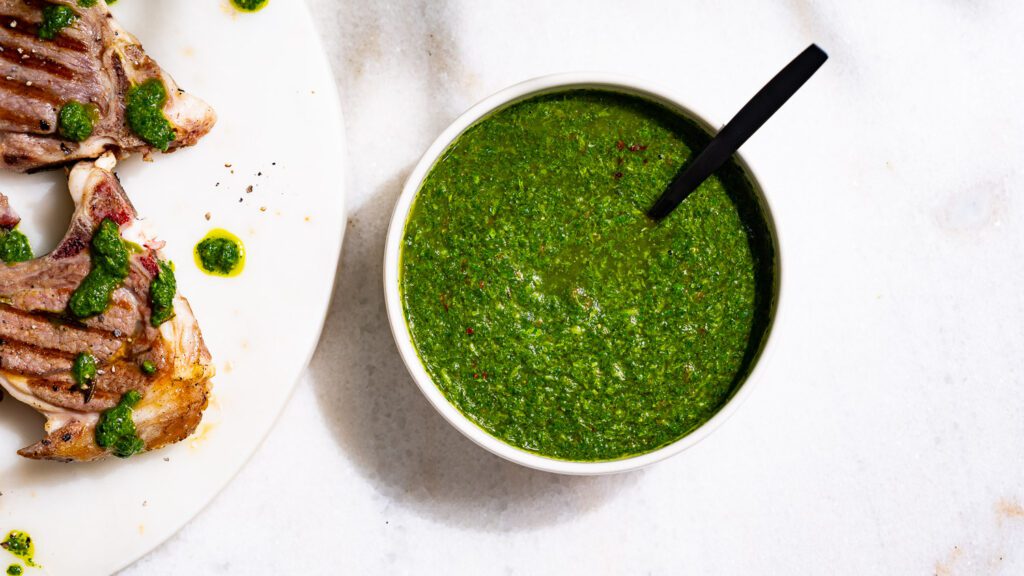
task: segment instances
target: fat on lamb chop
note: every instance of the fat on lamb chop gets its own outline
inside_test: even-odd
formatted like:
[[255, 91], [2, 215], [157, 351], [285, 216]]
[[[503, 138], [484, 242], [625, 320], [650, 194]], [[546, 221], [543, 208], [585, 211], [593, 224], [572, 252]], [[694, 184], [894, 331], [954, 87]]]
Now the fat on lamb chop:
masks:
[[[155, 150], [170, 151], [193, 144], [210, 131], [217, 117], [209, 105], [179, 89], [171, 77], [146, 54], [138, 40], [119, 25], [102, 0], [96, 1], [92, 7], [83, 7], [75, 0], [0, 0], [0, 166], [10, 170], [28, 172], [71, 163], [81, 159], [95, 159], [108, 150], [120, 157], [133, 153], [151, 154]], [[151, 101], [158, 98], [160, 85], [167, 96], [162, 107]], [[127, 102], [134, 97], [140, 103], [130, 110]], [[149, 111], [141, 102], [150, 98]], [[91, 133], [85, 128], [92, 122]]]
[[[19, 451], [26, 458], [68, 461], [91, 461], [113, 454], [120, 456], [155, 449], [185, 439], [197, 428], [207, 404], [214, 370], [197, 322], [186, 300], [172, 287], [171, 309], [156, 303], [150, 288], [167, 265], [159, 252], [163, 244], [151, 237], [136, 218], [136, 213], [113, 171], [116, 160], [110, 152], [94, 162], [79, 162], [69, 174], [69, 189], [76, 206], [68, 232], [53, 252], [37, 259], [11, 265], [0, 264], [0, 384], [14, 398], [33, 407], [46, 417], [44, 439]], [[96, 315], [79, 319], [71, 300], [91, 270], [97, 269], [94, 236], [101, 226], [115, 226], [130, 248], [127, 275], [110, 294], [108, 308]], [[126, 399], [139, 401], [127, 413], [137, 431], [127, 450], [98, 440], [97, 428], [117, 417], [117, 406], [124, 417]], [[92, 355], [97, 369], [94, 378], [84, 389], [72, 368], [81, 355]], [[174, 315], [162, 323], [151, 321], [160, 312]]]

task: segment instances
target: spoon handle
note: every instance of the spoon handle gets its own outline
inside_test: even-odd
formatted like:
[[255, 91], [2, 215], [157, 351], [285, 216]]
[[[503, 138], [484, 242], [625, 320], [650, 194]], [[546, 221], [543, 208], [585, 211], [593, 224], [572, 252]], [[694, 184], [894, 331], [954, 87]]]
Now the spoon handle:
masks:
[[793, 60], [772, 79], [727, 123], [685, 170], [681, 171], [648, 212], [648, 216], [658, 222], [670, 213], [707, 178], [725, 163], [748, 138], [756, 131], [813, 75], [828, 58], [827, 54], [813, 43]]

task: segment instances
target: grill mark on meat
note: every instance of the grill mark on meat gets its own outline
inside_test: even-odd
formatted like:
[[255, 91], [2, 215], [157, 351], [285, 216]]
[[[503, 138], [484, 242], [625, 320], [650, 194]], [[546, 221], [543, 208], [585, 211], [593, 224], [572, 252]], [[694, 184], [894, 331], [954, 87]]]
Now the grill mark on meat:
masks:
[[85, 396], [81, 390], [75, 390], [76, 385], [69, 371], [70, 367], [48, 375], [29, 376], [28, 385], [35, 395], [53, 405], [76, 410], [102, 410], [116, 405], [123, 394], [131, 390], [144, 392], [147, 384], [147, 379], [135, 365], [124, 361], [119, 361], [104, 367], [93, 383], [93, 392], [89, 402], [85, 402]]
[[[0, 381], [17, 398], [31, 403], [46, 416], [52, 429], [38, 442], [18, 452], [27, 458], [55, 460], [94, 460], [109, 455], [108, 450], [96, 444], [95, 429], [99, 413], [116, 405], [125, 392], [137, 389], [143, 396], [132, 417], [147, 451], [187, 438], [197, 427], [208, 401], [213, 366], [191, 310], [183, 297], [175, 296], [175, 317], [157, 329], [150, 325], [149, 289], [155, 275], [153, 267], [160, 255], [159, 244], [133, 223], [135, 211], [112, 171], [114, 157], [110, 154], [94, 163], [84, 162], [74, 168], [69, 178], [76, 209], [68, 232], [55, 253], [37, 259], [0, 268]], [[113, 292], [111, 306], [102, 314], [79, 322], [66, 316], [67, 299], [90, 269], [89, 241], [103, 217], [125, 222], [120, 231], [126, 238], [147, 247], [146, 253], [132, 255], [127, 279]], [[88, 392], [77, 387], [70, 371], [75, 357], [85, 351], [97, 356], [98, 374]], [[140, 366], [147, 360], [157, 368], [155, 375], [145, 375]]]
[[54, 406], [77, 411], [105, 410], [116, 405], [120, 396], [108, 390], [100, 390], [97, 383], [89, 402], [85, 402], [84, 394], [80, 391], [73, 389], [75, 384], [67, 372], [49, 377], [33, 377], [28, 379], [28, 386], [34, 396]]
[[[0, 109], [7, 110], [13, 115], [0, 118], [0, 168], [24, 172], [55, 168], [83, 158], [95, 158], [109, 150], [121, 157], [136, 153], [151, 154], [155, 149], [128, 128], [125, 116], [125, 96], [131, 86], [152, 79], [161, 80], [169, 96], [163, 111], [174, 127], [176, 135], [167, 152], [194, 144], [211, 129], [216, 120], [214, 112], [204, 103], [182, 91], [145, 51], [135, 38], [117, 23], [103, 1], [90, 8], [82, 8], [73, 0], [0, 0]], [[91, 136], [80, 144], [63, 141], [56, 129], [56, 114], [64, 103], [71, 100], [93, 104], [99, 109], [99, 119]], [[37, 38], [43, 6], [56, 3], [71, 8], [79, 17], [72, 26], [64, 29], [51, 41]]]
[[69, 354], [49, 349], [35, 347], [30, 345], [12, 342], [0, 346], [0, 368], [7, 372], [11, 372], [25, 376], [46, 376], [62, 372], [67, 372], [71, 369], [73, 357]]
[[[33, 43], [39, 41], [38, 36], [39, 24], [14, 15], [6, 14], [0, 14], [0, 25], [9, 35], [30, 38]], [[75, 52], [84, 52], [89, 48], [86, 44], [62, 31], [51, 40], [47, 40], [59, 49]]]
[[3, 305], [0, 309], [0, 338], [6, 343], [20, 343], [42, 350], [49, 350], [73, 355], [81, 350], [88, 350], [99, 359], [106, 360], [115, 355], [123, 345], [120, 341], [112, 340], [112, 333], [101, 329], [73, 326], [50, 321], [38, 312], [32, 314]]
[[62, 97], [46, 87], [35, 83], [30, 86], [25, 83], [25, 81], [2, 75], [0, 75], [0, 90], [9, 94], [29, 100], [44, 103], [52, 107], [60, 104], [64, 101]]
[[[15, 64], [24, 69], [38, 70], [65, 80], [72, 80], [76, 78], [76, 71], [63, 64], [36, 52], [30, 52], [23, 49], [19, 52], [19, 47], [4, 43], [0, 43], [0, 59]], [[0, 15], [0, 23], [4, 22]]]
[[30, 117], [11, 110], [0, 108], [0, 123], [22, 129], [24, 131], [38, 132], [40, 127], [40, 119], [37, 117]]
[[3, 159], [4, 163], [10, 166], [16, 166], [20, 164], [29, 161], [31, 158], [27, 155], [23, 154], [7, 153], [3, 153]]

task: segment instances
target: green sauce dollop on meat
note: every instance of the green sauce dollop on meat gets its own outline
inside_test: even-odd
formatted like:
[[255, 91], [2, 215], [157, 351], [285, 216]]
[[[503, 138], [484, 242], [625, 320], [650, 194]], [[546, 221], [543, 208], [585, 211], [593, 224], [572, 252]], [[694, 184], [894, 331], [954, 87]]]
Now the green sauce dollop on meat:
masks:
[[162, 151], [166, 151], [174, 140], [176, 136], [175, 130], [164, 114], [163, 109], [167, 99], [166, 89], [160, 80], [153, 78], [130, 88], [126, 96], [126, 115], [129, 126], [134, 133], [149, 144]]
[[129, 251], [121, 237], [118, 225], [110, 219], [104, 219], [91, 240], [91, 253], [92, 267], [89, 273], [73, 293], [69, 301], [68, 310], [74, 318], [83, 319], [98, 315], [109, 307], [112, 293], [127, 277], [129, 269]]
[[79, 391], [83, 392], [85, 403], [91, 402], [95, 389], [93, 385], [98, 373], [97, 364], [97, 359], [91, 353], [85, 352], [77, 354], [73, 361], [71, 372], [72, 378], [75, 383], [73, 389]]
[[79, 18], [69, 6], [49, 4], [42, 8], [42, 20], [37, 33], [39, 38], [45, 40], [53, 40], [61, 30], [73, 24]]
[[95, 106], [74, 101], [70, 101], [62, 107], [58, 115], [58, 131], [63, 138], [77, 142], [83, 141], [92, 134], [98, 115]]
[[102, 413], [99, 422], [96, 427], [96, 441], [100, 447], [109, 448], [116, 457], [127, 458], [144, 450], [145, 444], [142, 439], [138, 436], [136, 427], [132, 417], [134, 408], [141, 399], [140, 393], [133, 390], [123, 395], [118, 405]]
[[173, 303], [176, 292], [176, 281], [173, 269], [168, 262], [159, 261], [159, 272], [155, 279], [151, 282], [149, 292], [151, 307], [151, 325], [157, 327], [174, 316]]
[[31, 260], [34, 256], [28, 239], [23, 233], [16, 229], [14, 229], [0, 234], [0, 260], [8, 264]]

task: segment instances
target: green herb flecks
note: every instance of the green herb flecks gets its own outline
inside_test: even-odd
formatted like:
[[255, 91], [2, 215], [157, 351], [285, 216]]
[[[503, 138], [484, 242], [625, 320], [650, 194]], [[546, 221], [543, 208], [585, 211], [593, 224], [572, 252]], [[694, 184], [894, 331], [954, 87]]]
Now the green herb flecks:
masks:
[[174, 316], [173, 302], [176, 292], [176, 281], [173, 269], [168, 262], [159, 261], [159, 273], [150, 285], [149, 294], [152, 311], [150, 320], [152, 326], [157, 327]]
[[70, 314], [79, 319], [83, 319], [98, 315], [109, 307], [112, 293], [126, 279], [129, 268], [129, 254], [124, 242], [121, 238], [118, 225], [110, 219], [104, 219], [94, 234], [91, 243], [91, 255], [92, 267], [90, 272], [71, 296], [68, 307]]
[[152, 361], [146, 360], [141, 363], [140, 369], [143, 373], [147, 375], [152, 375], [156, 373], [157, 369], [156, 365]]
[[128, 124], [132, 131], [149, 144], [162, 151], [168, 150], [170, 144], [176, 137], [175, 130], [162, 111], [167, 99], [166, 87], [159, 79], [153, 78], [130, 88], [126, 96], [126, 115]]
[[33, 567], [37, 566], [34, 561], [35, 549], [34, 543], [31, 537], [27, 533], [17, 530], [13, 530], [7, 534], [6, 538], [0, 543], [1, 547], [17, 557], [27, 565]]
[[120, 458], [127, 458], [144, 450], [146, 445], [138, 435], [135, 424], [132, 418], [134, 408], [142, 398], [139, 392], [132, 390], [123, 395], [118, 405], [102, 413], [99, 422], [96, 427], [96, 443], [101, 447], [110, 449], [114, 455]]
[[23, 573], [23, 567], [17, 564], [13, 564], [7, 567], [6, 572], [8, 576], [21, 576]]

